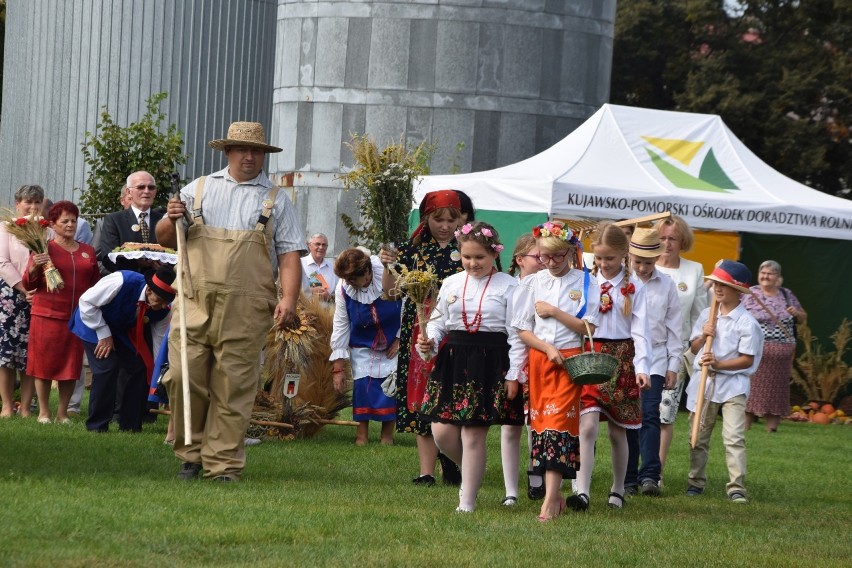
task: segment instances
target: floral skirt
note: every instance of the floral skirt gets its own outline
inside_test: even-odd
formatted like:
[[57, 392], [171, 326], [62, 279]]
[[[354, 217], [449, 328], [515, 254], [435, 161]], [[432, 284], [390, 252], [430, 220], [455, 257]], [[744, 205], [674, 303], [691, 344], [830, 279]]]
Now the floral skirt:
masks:
[[617, 425], [629, 429], [637, 429], [641, 427], [642, 419], [640, 396], [640, 390], [636, 382], [636, 378], [633, 362], [635, 351], [632, 339], [612, 341], [595, 341], [595, 351], [610, 354], [616, 357], [620, 362], [615, 380], [595, 385], [584, 385], [581, 400], [581, 415], [591, 412], [599, 412], [602, 420], [608, 420]]
[[786, 416], [790, 413], [790, 380], [796, 347], [796, 343], [788, 343], [765, 341], [761, 361], [756, 372], [752, 375], [750, 389], [746, 407], [746, 412], [762, 417], [767, 415]]
[[24, 296], [0, 279], [0, 367], [14, 369], [25, 373], [27, 366], [27, 356], [30, 319], [30, 307]]
[[523, 396], [517, 396], [511, 401], [506, 398], [504, 376], [509, 367], [508, 344], [506, 334], [498, 332], [479, 332], [472, 334], [465, 331], [450, 331], [446, 344], [440, 349], [426, 387], [421, 411], [425, 417], [435, 422], [450, 423], [459, 425], [524, 424]]
[[[533, 472], [542, 475], [548, 470], [557, 471], [565, 478], [574, 479], [579, 468], [579, 426], [581, 386], [574, 384], [563, 365], [552, 363], [543, 352], [533, 349], [529, 349], [529, 417], [532, 434], [531, 459]], [[559, 350], [564, 358], [580, 352], [579, 348]]]

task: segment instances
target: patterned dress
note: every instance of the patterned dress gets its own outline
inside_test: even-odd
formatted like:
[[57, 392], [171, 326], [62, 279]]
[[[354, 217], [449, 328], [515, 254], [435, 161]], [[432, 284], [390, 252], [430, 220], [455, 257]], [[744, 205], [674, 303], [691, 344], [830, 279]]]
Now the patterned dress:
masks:
[[[431, 435], [430, 421], [424, 421], [420, 415], [420, 407], [430, 369], [413, 350], [419, 329], [416, 325], [416, 309], [413, 303], [406, 298], [403, 304], [397, 376], [397, 432]], [[437, 275], [440, 285], [446, 277], [461, 271], [462, 267], [455, 238], [444, 249], [428, 234], [424, 232], [424, 238], [419, 246], [407, 241], [400, 246], [399, 264], [411, 270], [425, 270], [429, 265]]]
[[29, 257], [29, 252], [21, 242], [7, 232], [4, 224], [0, 222], [0, 367], [25, 372], [27, 365], [27, 356], [30, 321], [30, 306], [25, 296], [12, 286], [20, 282]]
[[790, 413], [790, 381], [796, 348], [795, 331], [795, 319], [786, 310], [789, 305], [801, 310], [800, 302], [791, 291], [785, 288], [780, 288], [775, 295], [766, 295], [759, 286], [752, 286], [751, 290], [755, 297], [759, 298], [776, 317], [792, 338], [787, 336], [752, 296], [746, 296], [743, 301], [744, 306], [758, 322], [764, 334], [764, 343], [763, 356], [758, 368], [751, 378], [751, 386], [745, 411], [760, 417], [769, 415], [786, 416]]

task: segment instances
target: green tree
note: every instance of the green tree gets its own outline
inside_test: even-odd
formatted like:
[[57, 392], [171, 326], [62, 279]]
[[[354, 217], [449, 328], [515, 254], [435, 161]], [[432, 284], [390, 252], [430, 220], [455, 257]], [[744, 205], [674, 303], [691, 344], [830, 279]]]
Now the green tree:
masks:
[[852, 3], [840, 0], [741, 0], [736, 7], [726, 0], [639, 0], [618, 3], [614, 48], [612, 102], [660, 109], [719, 114], [751, 150], [783, 174], [827, 193], [848, 197], [852, 181], [852, 147], [848, 125], [852, 116], [852, 52], [850, 46]]
[[98, 216], [117, 210], [121, 189], [130, 173], [141, 170], [148, 171], [155, 179], [158, 189], [154, 207], [166, 205], [171, 187], [171, 175], [178, 164], [185, 164], [188, 157], [183, 151], [183, 134], [173, 123], [163, 132], [160, 126], [166, 116], [159, 109], [161, 102], [167, 98], [167, 93], [157, 93], [146, 99], [146, 112], [138, 122], [133, 122], [126, 127], [118, 126], [104, 106], [96, 129], [97, 135], [87, 132], [80, 147], [87, 165], [86, 187], [82, 192], [80, 203], [83, 213]]

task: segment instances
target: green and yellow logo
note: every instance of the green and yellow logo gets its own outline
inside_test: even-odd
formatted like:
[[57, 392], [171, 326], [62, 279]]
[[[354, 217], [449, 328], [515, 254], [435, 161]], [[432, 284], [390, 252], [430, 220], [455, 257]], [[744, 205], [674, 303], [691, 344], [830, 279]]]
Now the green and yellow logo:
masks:
[[[666, 178], [676, 187], [683, 189], [688, 189], [727, 193], [731, 190], [740, 190], [723, 170], [716, 159], [712, 147], [708, 151], [700, 168], [698, 178], [692, 175], [673, 163], [677, 161], [688, 168], [705, 143], [678, 139], [671, 139], [643, 136], [641, 138], [653, 146], [645, 148], [652, 162]], [[662, 156], [656, 150], [662, 151]]]

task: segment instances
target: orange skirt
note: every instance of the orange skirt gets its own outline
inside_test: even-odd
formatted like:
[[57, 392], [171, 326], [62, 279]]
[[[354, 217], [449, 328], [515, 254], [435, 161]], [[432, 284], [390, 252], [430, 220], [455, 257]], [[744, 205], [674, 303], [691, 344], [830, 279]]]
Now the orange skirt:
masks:
[[[582, 385], [575, 385], [562, 365], [550, 362], [545, 353], [535, 349], [529, 349], [529, 417], [531, 429], [540, 434], [547, 430], [568, 433], [573, 436], [579, 436], [580, 399], [582, 391]], [[559, 350], [562, 356], [566, 357], [580, 353], [580, 348]]]

